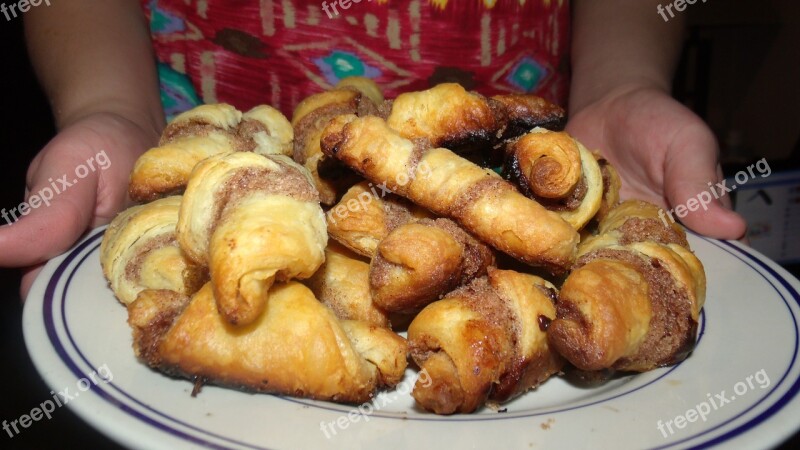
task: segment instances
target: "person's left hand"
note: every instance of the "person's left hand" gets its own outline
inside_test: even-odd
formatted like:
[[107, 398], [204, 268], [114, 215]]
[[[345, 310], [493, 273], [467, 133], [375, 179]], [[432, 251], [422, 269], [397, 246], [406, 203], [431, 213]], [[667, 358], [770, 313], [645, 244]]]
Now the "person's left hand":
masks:
[[[714, 185], [723, 179], [718, 160], [718, 145], [712, 132], [702, 120], [686, 107], [658, 89], [628, 86], [619, 88], [574, 114], [568, 122], [567, 131], [591, 150], [598, 150], [618, 169], [623, 185], [621, 194], [623, 199], [635, 198], [649, 201], [671, 210], [704, 192], [712, 193], [708, 183]], [[730, 200], [727, 196], [710, 202], [706, 209], [700, 208], [679, 219], [690, 229], [707, 236], [724, 239], [738, 239], [743, 237], [746, 227], [744, 220], [730, 209]]]

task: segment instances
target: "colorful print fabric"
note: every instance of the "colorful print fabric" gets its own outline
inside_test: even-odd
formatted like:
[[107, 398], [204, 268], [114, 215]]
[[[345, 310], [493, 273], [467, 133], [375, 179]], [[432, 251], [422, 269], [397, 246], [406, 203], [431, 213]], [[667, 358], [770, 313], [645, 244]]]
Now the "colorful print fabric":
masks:
[[424, 89], [441, 82], [456, 82], [485, 94], [516, 92], [536, 93], [560, 104], [565, 104], [568, 86], [569, 0], [313, 0], [144, 0], [144, 6], [150, 20], [155, 49], [160, 62], [159, 71], [166, 111], [171, 115], [194, 106], [200, 101], [230, 103], [243, 110], [266, 102], [289, 114], [305, 96], [333, 87], [342, 78], [355, 75], [373, 78], [390, 98], [403, 91]]

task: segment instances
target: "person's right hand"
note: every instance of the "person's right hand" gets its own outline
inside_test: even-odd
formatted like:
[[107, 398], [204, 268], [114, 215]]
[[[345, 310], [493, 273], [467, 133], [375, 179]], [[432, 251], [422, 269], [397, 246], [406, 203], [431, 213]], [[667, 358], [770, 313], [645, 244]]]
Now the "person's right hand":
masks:
[[[43, 204], [20, 217], [18, 205], [7, 207], [4, 212], [9, 220], [3, 219], [0, 229], [0, 267], [26, 267], [21, 286], [21, 296], [25, 298], [32, 283], [45, 261], [66, 251], [89, 229], [108, 223], [128, 202], [127, 190], [129, 175], [137, 156], [156, 143], [158, 137], [154, 131], [144, 129], [120, 115], [101, 113], [87, 116], [64, 127], [32, 161], [27, 174], [25, 201], [48, 187], [54, 194], [48, 205]], [[14, 221], [9, 208], [18, 208], [14, 213], [20, 219], [8, 226], [8, 220]], [[93, 160], [94, 171], [90, 169], [84, 178], [78, 178], [90, 167], [89, 160]], [[64, 188], [63, 180], [72, 185]]]

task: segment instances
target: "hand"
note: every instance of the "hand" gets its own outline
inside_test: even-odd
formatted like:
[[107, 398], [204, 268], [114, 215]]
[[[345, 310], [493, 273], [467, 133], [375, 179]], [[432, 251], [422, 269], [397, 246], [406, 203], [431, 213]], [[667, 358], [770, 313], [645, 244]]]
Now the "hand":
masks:
[[[671, 210], [704, 192], [711, 193], [708, 183], [715, 184], [723, 178], [718, 161], [718, 145], [712, 132], [700, 118], [661, 90], [636, 86], [628, 86], [619, 88], [575, 113], [567, 124], [567, 130], [591, 150], [598, 149], [618, 170], [623, 183], [621, 197], [646, 200]], [[730, 199], [726, 196], [707, 204], [707, 209], [699, 208], [680, 219], [689, 228], [701, 234], [720, 239], [738, 239], [743, 237], [746, 227], [744, 220], [730, 209]], [[679, 217], [673, 213], [676, 221]]]
[[[147, 131], [119, 115], [103, 113], [90, 115], [67, 126], [33, 159], [27, 174], [26, 201], [35, 206], [25, 216], [21, 216], [18, 208], [5, 210], [0, 231], [0, 267], [27, 267], [21, 286], [21, 295], [24, 300], [36, 275], [47, 260], [66, 251], [89, 229], [108, 223], [128, 202], [127, 187], [129, 174], [138, 155], [154, 144], [157, 138], [153, 131]], [[44, 198], [53, 197], [45, 202], [37, 202], [34, 197]]]

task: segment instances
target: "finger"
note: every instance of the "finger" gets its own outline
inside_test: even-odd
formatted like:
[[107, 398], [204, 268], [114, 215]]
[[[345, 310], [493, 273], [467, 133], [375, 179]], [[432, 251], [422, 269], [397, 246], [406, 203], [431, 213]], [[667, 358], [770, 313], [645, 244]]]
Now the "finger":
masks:
[[668, 153], [670, 157], [665, 163], [665, 192], [668, 203], [674, 216], [691, 229], [706, 236], [722, 239], [738, 239], [744, 236], [746, 229], [746, 224], [743, 218], [730, 209], [729, 186], [722, 182], [721, 172], [718, 168], [716, 157], [716, 142], [713, 136], [701, 122], [686, 128], [675, 136]]
[[65, 180], [70, 184], [59, 187], [48, 180], [57, 178], [51, 174], [39, 177], [45, 181], [36, 184], [29, 190], [31, 194], [25, 202], [13, 208], [0, 210], [0, 214], [6, 223], [0, 230], [0, 267], [21, 267], [35, 265], [64, 252], [79, 238], [88, 227], [95, 207], [97, 178], [93, 175], [79, 180]]
[[43, 268], [45, 264], [39, 264], [25, 269], [21, 282], [20, 290], [20, 294], [23, 304], [26, 300], [28, 294], [33, 283]]

